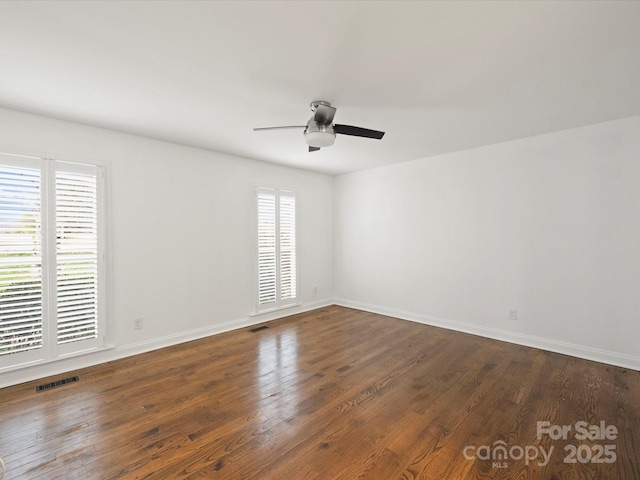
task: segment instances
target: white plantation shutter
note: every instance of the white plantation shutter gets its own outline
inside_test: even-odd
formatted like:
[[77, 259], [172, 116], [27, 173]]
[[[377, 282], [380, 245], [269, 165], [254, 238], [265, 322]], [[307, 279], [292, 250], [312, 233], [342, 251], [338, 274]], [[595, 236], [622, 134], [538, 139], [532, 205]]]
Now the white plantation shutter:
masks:
[[279, 216], [280, 236], [280, 298], [282, 304], [289, 302], [296, 299], [296, 218], [295, 197], [289, 193], [280, 193], [280, 200]]
[[59, 344], [94, 338], [98, 335], [98, 236], [97, 187], [96, 176], [58, 171], [56, 175], [56, 240], [57, 340]]
[[103, 285], [102, 170], [97, 166], [4, 155], [0, 154], [0, 370], [6, 370], [33, 361], [51, 360], [66, 355], [90, 350], [103, 345], [104, 327], [101, 311]]
[[42, 267], [41, 202], [41, 186], [40, 169], [20, 168], [0, 165], [0, 356], [18, 353], [41, 348], [43, 343]]
[[296, 236], [296, 200], [295, 193], [260, 187], [257, 191], [257, 214], [258, 219], [257, 232], [257, 311], [263, 311], [295, 304], [297, 300]]
[[277, 297], [276, 278], [276, 201], [275, 194], [268, 191], [258, 191], [258, 304], [263, 308], [267, 305], [275, 305]]

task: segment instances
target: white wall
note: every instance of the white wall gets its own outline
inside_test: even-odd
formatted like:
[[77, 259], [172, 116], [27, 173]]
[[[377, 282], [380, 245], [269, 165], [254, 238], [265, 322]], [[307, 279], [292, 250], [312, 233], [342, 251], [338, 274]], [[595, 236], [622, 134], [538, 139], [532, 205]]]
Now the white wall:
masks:
[[[400, 317], [640, 369], [640, 195], [640, 116], [340, 176], [335, 181], [334, 268], [337, 303], [395, 315]], [[518, 321], [507, 320], [507, 309], [518, 309]]]
[[[112, 275], [110, 314], [113, 349], [68, 360], [0, 374], [0, 387], [270, 319], [269, 315], [252, 317], [252, 185], [279, 185], [298, 190], [301, 307], [284, 314], [335, 302], [401, 317], [640, 369], [640, 303], [637, 299], [640, 280], [640, 116], [341, 176], [337, 178], [23, 113], [0, 109], [0, 152], [108, 163], [111, 213], [110, 260]], [[518, 308], [518, 321], [509, 321], [506, 317], [508, 308]], [[132, 319], [141, 316], [145, 327], [134, 331]]]
[[[276, 315], [249, 316], [253, 310], [254, 251], [252, 234], [254, 230], [254, 185], [281, 186], [298, 192], [300, 298], [303, 306], [281, 312], [282, 316], [329, 303], [333, 291], [332, 252], [332, 177], [120, 133], [13, 111], [0, 109], [0, 152], [49, 157], [64, 160], [80, 160], [106, 162], [109, 175], [111, 216], [110, 230], [112, 279], [110, 301], [111, 338], [114, 349], [61, 362], [0, 374], [0, 387], [48, 375], [269, 319]], [[144, 329], [133, 330], [134, 317], [143, 317]]]

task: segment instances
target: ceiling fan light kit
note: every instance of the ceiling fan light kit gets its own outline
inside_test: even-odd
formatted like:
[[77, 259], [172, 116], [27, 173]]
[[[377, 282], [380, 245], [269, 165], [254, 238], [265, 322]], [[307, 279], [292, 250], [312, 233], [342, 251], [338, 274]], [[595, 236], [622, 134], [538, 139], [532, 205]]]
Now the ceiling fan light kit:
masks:
[[294, 128], [304, 128], [304, 133], [305, 140], [309, 147], [309, 153], [334, 144], [336, 135], [339, 134], [369, 138], [376, 139], [380, 139], [384, 136], [385, 132], [347, 125], [333, 124], [333, 118], [337, 109], [325, 101], [315, 101], [310, 104], [311, 109], [314, 114], [308, 121], [306, 126], [292, 126], [270, 127], [254, 128], [254, 131], [263, 130]]
[[310, 119], [304, 132], [305, 139], [307, 144], [312, 147], [321, 148], [330, 146], [334, 144], [336, 135], [332, 125], [324, 125], [316, 123], [313, 119]]

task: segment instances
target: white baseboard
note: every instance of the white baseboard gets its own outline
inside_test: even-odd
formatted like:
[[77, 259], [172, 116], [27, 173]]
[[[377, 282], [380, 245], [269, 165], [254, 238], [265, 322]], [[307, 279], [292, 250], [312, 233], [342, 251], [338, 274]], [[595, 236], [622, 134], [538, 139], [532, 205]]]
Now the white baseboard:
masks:
[[288, 316], [331, 305], [333, 303], [329, 298], [262, 314], [253, 315], [201, 328], [122, 346], [114, 346], [82, 355], [39, 363], [19, 369], [6, 372], [0, 374], [0, 388], [18, 384], [38, 379], [59, 375], [95, 365], [198, 339], [270, 321]]
[[640, 371], [640, 357], [623, 354], [546, 338], [539, 337], [510, 331], [492, 328], [425, 315], [363, 303], [340, 298], [335, 298], [334, 304], [342, 306], [375, 313], [415, 322], [480, 336], [566, 355], [635, 370]]

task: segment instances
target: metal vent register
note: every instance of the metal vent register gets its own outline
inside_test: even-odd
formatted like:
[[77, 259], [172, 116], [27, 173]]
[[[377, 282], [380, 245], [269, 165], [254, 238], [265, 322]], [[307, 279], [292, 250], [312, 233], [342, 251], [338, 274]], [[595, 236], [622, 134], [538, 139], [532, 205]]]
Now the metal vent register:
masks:
[[48, 383], [40, 385], [35, 388], [36, 393], [45, 391], [79, 381], [79, 377], [77, 376], [67, 378]]

